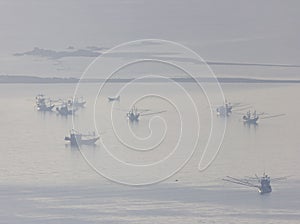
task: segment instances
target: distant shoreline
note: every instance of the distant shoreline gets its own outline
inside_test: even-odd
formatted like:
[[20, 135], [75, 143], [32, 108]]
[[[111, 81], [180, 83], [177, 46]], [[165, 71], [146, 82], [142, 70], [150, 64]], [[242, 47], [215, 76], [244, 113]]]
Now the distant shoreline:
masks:
[[[77, 78], [60, 78], [56, 77], [50, 78], [46, 78], [34, 76], [18, 76], [0, 75], [0, 84], [53, 84], [76, 83], [80, 82], [85, 83], [101, 83], [105, 82], [114, 83], [127, 83], [133, 81], [135, 81], [131, 78], [115, 79], [85, 79], [81, 80]], [[220, 78], [217, 78], [218, 82], [223, 83], [300, 83], [300, 80], [284, 79], [267, 79], [247, 78], [237, 77], [239, 78], [229, 77], [224, 77]], [[192, 78], [170, 78], [170, 80], [162, 79], [151, 79], [135, 80], [137, 82], [157, 83], [160, 82], [170, 82], [171, 80], [177, 82], [195, 82], [196, 79], [199, 82], [205, 82], [210, 83], [215, 82], [215, 79], [206, 77], [198, 77], [194, 79]]]

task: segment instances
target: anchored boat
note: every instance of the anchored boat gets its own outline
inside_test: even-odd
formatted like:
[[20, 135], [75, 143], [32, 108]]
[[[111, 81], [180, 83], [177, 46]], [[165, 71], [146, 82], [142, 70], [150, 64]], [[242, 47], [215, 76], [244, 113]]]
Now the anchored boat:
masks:
[[216, 112], [217, 110], [217, 115], [224, 117], [229, 116], [232, 112], [232, 110], [233, 106], [229, 103], [226, 102], [224, 105], [217, 107]]
[[86, 103], [86, 101], [82, 98], [84, 97], [80, 97], [80, 98], [69, 99], [67, 104], [69, 104], [67, 105], [74, 108], [83, 107], [84, 107]]
[[67, 104], [65, 103], [63, 103], [61, 107], [57, 107], [56, 110], [60, 115], [64, 116], [73, 115], [75, 113], [75, 109], [69, 109]]
[[249, 110], [247, 113], [247, 114], [242, 117], [243, 120], [245, 124], [252, 124], [257, 125], [258, 123], [259, 117], [256, 113], [256, 112], [255, 110], [252, 114]]
[[53, 109], [55, 105], [53, 104], [52, 103], [50, 99], [46, 98], [45, 97], [43, 94], [40, 94], [36, 96], [36, 107], [38, 111], [52, 111], [52, 109]]
[[87, 145], [94, 145], [96, 142], [100, 137], [95, 135], [95, 133], [91, 134], [85, 134], [79, 133], [79, 132], [75, 130], [71, 130], [70, 133], [70, 135], [65, 137], [65, 140], [70, 142], [72, 146]]
[[120, 101], [120, 96], [116, 96], [118, 97], [108, 97], [108, 101]]
[[127, 116], [131, 122], [138, 121], [139, 119], [140, 114], [137, 109], [138, 108], [133, 107], [127, 114]]

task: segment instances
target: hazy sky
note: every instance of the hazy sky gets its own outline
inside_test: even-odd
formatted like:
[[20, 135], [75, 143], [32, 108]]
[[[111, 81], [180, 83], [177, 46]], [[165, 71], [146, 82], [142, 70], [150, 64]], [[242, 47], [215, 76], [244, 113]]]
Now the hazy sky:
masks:
[[[34, 0], [0, 0], [0, 26], [1, 30], [0, 43], [0, 74], [18, 74], [52, 76], [78, 76], [93, 58], [89, 57], [68, 57], [56, 59], [37, 56], [17, 56], [13, 54], [31, 51], [36, 47], [41, 49], [60, 52], [84, 49], [89, 46], [93, 46], [109, 48], [124, 42], [145, 38], [153, 38], [170, 40], [178, 42], [191, 48], [201, 55], [205, 60], [214, 61], [231, 61], [255, 63], [292, 64], [300, 64], [300, 26], [299, 1], [262, 1], [258, 0], [248, 1], [233, 0], [191, 1], [179, 1], [169, 0], [161, 1], [119, 0], [106, 1], [96, 0], [50, 0], [46, 1]], [[254, 73], [257, 75], [275, 72], [271, 69], [253, 68], [252, 72], [243, 68], [216, 67], [217, 73], [236, 74], [240, 72], [244, 74]], [[299, 73], [299, 69], [291, 69], [287, 71], [283, 69], [280, 74], [284, 73], [294, 75]]]

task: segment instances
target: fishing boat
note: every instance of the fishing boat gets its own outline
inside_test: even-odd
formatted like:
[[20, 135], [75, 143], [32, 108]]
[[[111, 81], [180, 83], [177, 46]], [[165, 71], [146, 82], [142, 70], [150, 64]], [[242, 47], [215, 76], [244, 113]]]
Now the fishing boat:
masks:
[[[262, 194], [272, 193], [271, 181], [271, 177], [264, 173], [261, 177], [255, 175], [255, 177], [251, 177], [240, 179], [241, 178], [236, 178], [229, 176], [223, 179], [225, 181], [236, 184], [254, 188], [257, 188], [259, 193]], [[275, 182], [285, 180], [288, 178], [286, 177], [279, 177], [277, 178], [272, 178], [272, 182]]]
[[52, 109], [53, 109], [55, 105], [53, 104], [52, 103], [50, 99], [46, 98], [45, 97], [43, 94], [40, 94], [36, 96], [36, 107], [38, 111], [52, 111]]
[[137, 109], [138, 108], [133, 107], [127, 114], [128, 119], [132, 122], [136, 122], [140, 120], [139, 119], [140, 114]]
[[62, 107], [57, 107], [56, 110], [58, 113], [59, 114], [63, 116], [73, 115], [75, 113], [75, 109], [69, 109], [67, 104], [65, 103], [64, 103], [60, 106]]
[[84, 107], [86, 103], [86, 101], [82, 98], [84, 97], [80, 97], [80, 98], [69, 99], [68, 102], [68, 106], [75, 108], [82, 107]]
[[100, 137], [95, 135], [95, 133], [91, 134], [85, 134], [79, 133], [79, 132], [75, 130], [71, 130], [70, 133], [70, 135], [65, 137], [65, 140], [71, 142], [69, 143], [73, 146], [86, 145], [94, 145], [96, 142]]
[[108, 101], [120, 101], [120, 96], [116, 96], [118, 97], [108, 97]]
[[226, 102], [225, 104], [216, 108], [217, 114], [217, 115], [225, 117], [228, 116], [232, 113], [232, 110], [233, 106], [229, 103]]
[[256, 113], [256, 112], [255, 110], [252, 114], [249, 110], [247, 113], [247, 114], [242, 117], [243, 120], [245, 124], [252, 124], [257, 125], [258, 123], [259, 117]]

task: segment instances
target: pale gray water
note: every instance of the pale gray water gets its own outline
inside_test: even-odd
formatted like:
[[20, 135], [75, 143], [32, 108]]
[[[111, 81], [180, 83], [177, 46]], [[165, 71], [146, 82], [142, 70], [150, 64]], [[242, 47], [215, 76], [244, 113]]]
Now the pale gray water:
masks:
[[[197, 169], [207, 134], [209, 123], [206, 118], [209, 108], [201, 90], [190, 84], [182, 84], [193, 97], [204, 103], [198, 105], [202, 131], [199, 146], [187, 165], [174, 176], [161, 183], [144, 187], [130, 187], [111, 182], [96, 173], [87, 164], [78, 150], [65, 145], [64, 137], [72, 127], [72, 119], [58, 116], [54, 113], [41, 113], [34, 110], [34, 97], [39, 93], [43, 93], [52, 98], [72, 97], [75, 86], [71, 84], [54, 84], [50, 85], [28, 84], [1, 85], [0, 134], [1, 141], [0, 174], [0, 193], [1, 201], [0, 223], [74, 223], [246, 223], [297, 223], [300, 218], [299, 164], [300, 126], [297, 120], [300, 112], [299, 101], [299, 85], [263, 84], [226, 84], [222, 85], [226, 97], [233, 102], [241, 102], [253, 105], [258, 111], [273, 114], [286, 113], [286, 116], [264, 120], [256, 127], [245, 127], [240, 120], [241, 115], [235, 113], [229, 118], [223, 144], [217, 158], [207, 170], [200, 173]], [[114, 134], [109, 127], [109, 108], [111, 104], [107, 102], [106, 96], [111, 95], [125, 84], [109, 84], [99, 99], [97, 120], [105, 132], [102, 136], [103, 142], [112, 147], [112, 152], [117, 153], [128, 162], [145, 163], [159, 159], [166, 151], [162, 150], [150, 157], [137, 154], [128, 158], [125, 150], [114, 138]], [[221, 179], [227, 175], [242, 177], [265, 172], [275, 177], [292, 175], [286, 181], [272, 185], [274, 191], [269, 195], [260, 196], [256, 190], [224, 183]], [[88, 100], [86, 108], [79, 110], [74, 119], [77, 126], [87, 131], [93, 131], [91, 126], [94, 96], [94, 90], [98, 84], [84, 84], [85, 94], [81, 94]], [[139, 108], [150, 108], [157, 111], [167, 109], [161, 116], [171, 120], [167, 129], [172, 133], [166, 141], [166, 145], [172, 145], [178, 136], [176, 130], [176, 114], [169, 105], [150, 100], [141, 104]], [[154, 85], [157, 90], [170, 90], [170, 83], [159, 84], [139, 84], [125, 95], [121, 95], [121, 101], [115, 105], [120, 109], [128, 107], [134, 98], [144, 90]], [[144, 137], [149, 134], [148, 123], [150, 118], [142, 117], [140, 123], [131, 127], [135, 133]], [[85, 155], [98, 159], [103, 149], [98, 141], [97, 147], [86, 147], [82, 149]], [[118, 129], [126, 131], [128, 127], [124, 111], [117, 112]], [[181, 109], [188, 108], [187, 103], [176, 91], [167, 93], [179, 100]], [[127, 176], [134, 179], [131, 173], [115, 168], [116, 176]], [[216, 125], [221, 127], [224, 121], [214, 115]], [[154, 122], [152, 128], [159, 131], [161, 125]], [[192, 146], [187, 144], [186, 149]], [[188, 120], [193, 120], [192, 115]]]

